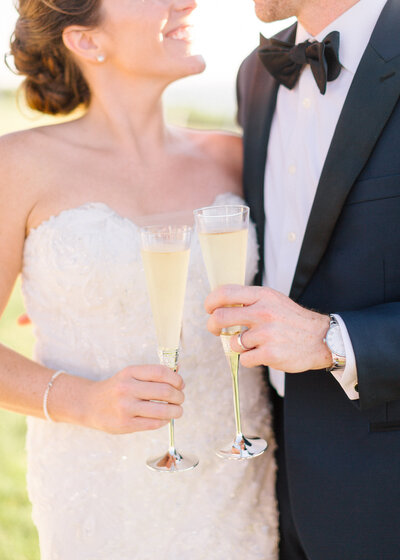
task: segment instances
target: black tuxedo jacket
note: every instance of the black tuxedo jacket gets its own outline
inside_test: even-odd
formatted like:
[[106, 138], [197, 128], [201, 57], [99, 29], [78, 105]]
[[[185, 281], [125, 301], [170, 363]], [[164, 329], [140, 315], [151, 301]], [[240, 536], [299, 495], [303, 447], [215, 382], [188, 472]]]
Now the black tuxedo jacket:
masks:
[[[321, 176], [300, 254], [290, 296], [301, 305], [326, 313], [339, 313], [346, 323], [355, 352], [359, 382], [359, 401], [350, 401], [333, 376], [323, 371], [286, 375], [286, 393], [284, 401], [284, 420], [289, 491], [295, 522], [305, 549], [312, 560], [400, 560], [400, 102], [400, 0], [388, 0], [361, 61], [340, 116]], [[239, 121], [244, 130], [244, 192], [257, 227], [262, 269], [263, 265], [265, 215], [263, 198], [266, 155], [271, 124], [279, 86], [263, 66], [255, 51], [243, 63], [238, 76]], [[278, 34], [281, 39], [294, 41], [296, 25]]]

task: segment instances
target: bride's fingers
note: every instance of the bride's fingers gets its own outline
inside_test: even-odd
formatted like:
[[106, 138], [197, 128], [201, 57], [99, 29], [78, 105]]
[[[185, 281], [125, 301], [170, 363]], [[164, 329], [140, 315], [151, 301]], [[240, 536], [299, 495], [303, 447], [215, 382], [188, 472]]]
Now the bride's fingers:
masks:
[[130, 377], [140, 381], [164, 383], [171, 385], [180, 391], [183, 385], [183, 380], [181, 376], [166, 366], [156, 365], [147, 365], [145, 366], [129, 366], [125, 371]]
[[166, 383], [147, 382], [137, 381], [134, 386], [135, 397], [142, 400], [153, 400], [164, 401], [168, 403], [180, 405], [184, 402], [185, 395], [181, 391]]
[[150, 418], [162, 420], [167, 420], [179, 418], [183, 415], [183, 410], [181, 406], [177, 405], [147, 401], [139, 401], [132, 406], [132, 415], [141, 417], [146, 418]]
[[151, 418], [134, 417], [131, 423], [131, 427], [135, 432], [138, 431], [156, 430], [168, 424], [169, 420], [162, 420]]

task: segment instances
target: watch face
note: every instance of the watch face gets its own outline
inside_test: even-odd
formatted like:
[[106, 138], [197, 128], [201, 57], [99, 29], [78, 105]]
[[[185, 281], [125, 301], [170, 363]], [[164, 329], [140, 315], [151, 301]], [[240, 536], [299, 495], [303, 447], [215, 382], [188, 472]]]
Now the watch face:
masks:
[[331, 352], [339, 356], [344, 357], [345, 355], [345, 348], [339, 325], [335, 324], [330, 327], [326, 336], [326, 341], [327, 345]]

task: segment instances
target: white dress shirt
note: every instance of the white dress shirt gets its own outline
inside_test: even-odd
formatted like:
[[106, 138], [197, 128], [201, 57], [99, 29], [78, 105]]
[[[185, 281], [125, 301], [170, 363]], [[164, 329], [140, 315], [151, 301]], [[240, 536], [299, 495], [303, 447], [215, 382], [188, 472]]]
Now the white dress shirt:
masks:
[[[291, 91], [282, 85], [278, 91], [276, 110], [273, 118], [267, 155], [265, 178], [265, 213], [266, 217], [265, 240], [265, 263], [264, 284], [287, 295], [290, 291], [307, 224], [322, 170], [342, 108], [358, 66], [386, 0], [361, 0], [328, 26], [314, 38], [299, 23], [297, 29], [296, 44], [308, 39], [321, 41], [332, 31], [340, 31], [340, 43], [339, 58], [342, 65], [340, 76], [334, 82], [328, 82], [326, 94], [321, 96], [309, 65], [305, 66], [295, 87]], [[341, 372], [333, 374], [350, 399], [359, 399], [356, 389], [357, 373], [354, 353], [348, 332], [341, 318], [336, 315], [344, 339], [346, 355], [346, 368]], [[284, 396], [284, 373], [270, 368], [271, 382], [280, 395]]]

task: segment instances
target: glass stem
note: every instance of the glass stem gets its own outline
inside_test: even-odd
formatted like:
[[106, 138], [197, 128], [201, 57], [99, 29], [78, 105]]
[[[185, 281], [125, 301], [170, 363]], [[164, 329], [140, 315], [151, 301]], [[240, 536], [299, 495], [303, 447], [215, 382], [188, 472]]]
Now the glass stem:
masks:
[[[179, 353], [179, 349], [159, 349], [158, 352], [160, 364], [168, 367], [176, 372], [178, 368]], [[174, 419], [171, 419], [169, 425], [169, 453], [172, 455], [176, 455], [175, 440], [175, 426]]]
[[230, 345], [230, 341], [232, 334], [228, 332], [226, 333], [222, 333], [220, 337], [222, 342], [223, 348], [229, 364], [232, 377], [233, 393], [234, 412], [235, 416], [236, 432], [236, 436], [242, 436], [241, 418], [240, 411], [240, 407], [239, 386], [238, 379], [239, 363], [240, 355], [232, 350]]
[[176, 454], [175, 443], [175, 436], [174, 438], [175, 426], [174, 419], [171, 419], [169, 423], [169, 452], [172, 456]]

